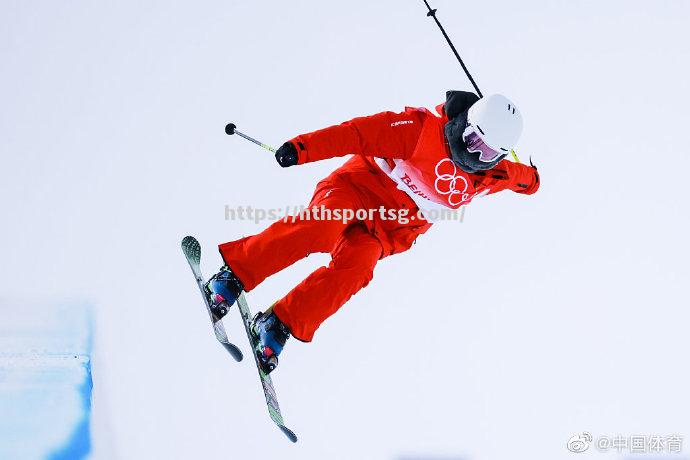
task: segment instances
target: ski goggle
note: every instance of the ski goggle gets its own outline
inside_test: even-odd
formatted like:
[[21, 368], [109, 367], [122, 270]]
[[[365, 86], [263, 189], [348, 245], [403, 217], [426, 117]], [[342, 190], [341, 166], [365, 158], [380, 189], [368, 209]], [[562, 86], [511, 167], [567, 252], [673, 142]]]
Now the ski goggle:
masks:
[[467, 150], [468, 152], [479, 153], [479, 161], [487, 163], [492, 162], [505, 153], [497, 151], [486, 145], [479, 135], [475, 130], [474, 126], [468, 124], [463, 133], [463, 138], [466, 144]]

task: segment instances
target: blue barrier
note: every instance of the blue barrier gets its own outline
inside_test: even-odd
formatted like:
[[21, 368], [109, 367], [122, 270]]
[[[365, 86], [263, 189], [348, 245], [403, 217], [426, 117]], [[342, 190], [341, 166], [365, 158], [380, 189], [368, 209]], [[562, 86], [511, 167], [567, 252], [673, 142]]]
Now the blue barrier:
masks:
[[0, 305], [0, 420], [0, 458], [15, 460], [49, 459], [54, 460], [87, 458], [91, 450], [90, 422], [93, 385], [91, 363], [92, 324], [89, 308], [83, 306], [29, 307], [22, 305], [20, 309], [5, 303]]

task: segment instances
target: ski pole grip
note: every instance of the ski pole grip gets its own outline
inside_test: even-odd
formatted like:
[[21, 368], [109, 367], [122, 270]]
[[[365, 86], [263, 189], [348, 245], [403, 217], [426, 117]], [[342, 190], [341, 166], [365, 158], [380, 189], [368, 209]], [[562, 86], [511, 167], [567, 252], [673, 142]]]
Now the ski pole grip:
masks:
[[225, 131], [227, 135], [231, 135], [235, 133], [236, 127], [237, 126], [233, 123], [226, 124]]

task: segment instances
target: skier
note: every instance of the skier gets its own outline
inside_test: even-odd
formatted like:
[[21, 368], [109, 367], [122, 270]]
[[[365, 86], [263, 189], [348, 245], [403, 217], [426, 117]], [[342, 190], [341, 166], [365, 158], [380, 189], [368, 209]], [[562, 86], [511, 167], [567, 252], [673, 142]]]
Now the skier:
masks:
[[314, 212], [328, 210], [340, 216], [360, 210], [375, 210], [359, 220], [316, 218], [315, 214], [305, 213], [277, 221], [261, 233], [219, 245], [219, 249], [225, 264], [205, 285], [213, 308], [232, 306], [242, 290], [251, 291], [266, 278], [314, 252], [331, 253], [332, 259], [328, 266], [320, 267], [264, 312], [254, 316], [250, 329], [260, 343], [259, 360], [265, 372], [272, 371], [289, 336], [309, 343], [320, 324], [339, 309], [349, 298], [372, 280], [374, 267], [379, 259], [408, 250], [418, 236], [426, 232], [432, 224], [428, 216], [433, 208], [458, 209], [474, 198], [508, 189], [523, 194], [534, 194], [540, 186], [537, 168], [505, 160], [519, 139], [523, 126], [521, 113], [509, 99], [497, 94], [480, 98], [471, 92], [447, 91], [446, 102], [436, 107], [439, 116], [424, 108], [407, 107], [401, 113], [387, 112], [354, 119], [341, 124], [298, 136], [284, 143], [275, 153], [276, 161], [284, 167], [353, 154], [347, 162], [318, 183], [308, 208]]

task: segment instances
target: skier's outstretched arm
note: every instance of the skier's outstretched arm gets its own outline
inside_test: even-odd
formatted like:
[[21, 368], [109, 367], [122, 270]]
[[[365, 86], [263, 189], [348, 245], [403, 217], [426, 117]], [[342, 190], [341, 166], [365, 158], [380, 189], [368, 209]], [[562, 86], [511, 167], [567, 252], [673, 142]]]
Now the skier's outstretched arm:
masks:
[[384, 158], [406, 158], [411, 155], [416, 145], [421, 130], [425, 111], [408, 107], [403, 113], [384, 112], [369, 116], [355, 118], [341, 124], [297, 136], [281, 146], [276, 153], [276, 158], [279, 164], [284, 167], [353, 154], [359, 154]]
[[514, 163], [507, 160], [502, 160], [497, 166], [497, 168], [505, 169], [507, 172], [509, 183], [508, 188], [517, 193], [529, 195], [534, 193], [539, 189], [540, 183], [540, 178], [537, 168], [533, 164], [527, 165], [520, 163]]

